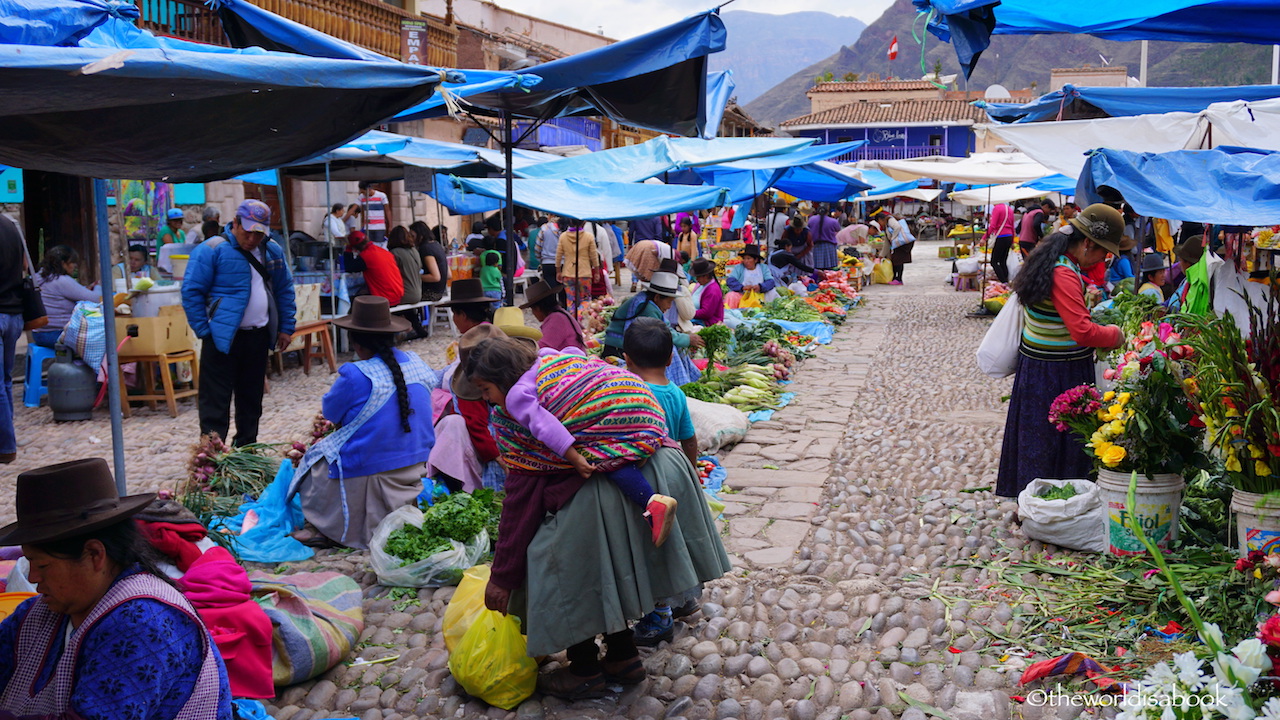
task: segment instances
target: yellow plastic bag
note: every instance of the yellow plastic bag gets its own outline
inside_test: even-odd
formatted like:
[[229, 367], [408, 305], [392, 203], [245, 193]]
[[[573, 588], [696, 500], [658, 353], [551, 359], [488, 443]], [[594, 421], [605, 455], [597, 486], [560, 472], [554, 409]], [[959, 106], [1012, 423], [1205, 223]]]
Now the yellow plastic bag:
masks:
[[442, 628], [447, 649], [452, 652], [472, 625], [481, 611], [485, 610], [484, 595], [490, 575], [490, 565], [477, 565], [465, 571], [464, 575], [449, 603], [445, 611]]
[[873, 282], [879, 284], [889, 284], [893, 278], [893, 272], [892, 263], [886, 259], [881, 259], [876, 264], [873, 273]]
[[758, 308], [762, 307], [763, 294], [755, 291], [749, 291], [742, 294], [739, 304], [739, 308]]
[[516, 618], [485, 609], [481, 612], [450, 656], [448, 665], [452, 676], [467, 693], [497, 707], [508, 710], [513, 709], [530, 696], [536, 688], [537, 663], [527, 655], [527, 644]]

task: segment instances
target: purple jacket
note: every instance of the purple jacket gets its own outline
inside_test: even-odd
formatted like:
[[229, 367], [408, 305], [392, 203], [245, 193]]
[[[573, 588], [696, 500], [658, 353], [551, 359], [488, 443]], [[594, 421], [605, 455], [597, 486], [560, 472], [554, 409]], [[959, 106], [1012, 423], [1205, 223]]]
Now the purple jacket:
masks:
[[723, 323], [724, 317], [724, 306], [723, 291], [718, 281], [714, 280], [703, 287], [698, 309], [695, 313], [693, 320], [707, 326]]
[[[505, 410], [512, 419], [530, 431], [533, 436], [562, 458], [576, 440], [555, 415], [539, 404], [537, 392], [537, 374], [541, 364], [537, 360], [506, 393]], [[539, 357], [564, 354], [559, 350], [543, 348], [539, 350]]]
[[544, 348], [558, 351], [573, 348], [585, 352], [584, 335], [579, 323], [571, 314], [561, 308], [546, 317], [541, 325], [542, 337], [538, 344], [540, 348]]
[[840, 221], [825, 215], [821, 213], [817, 213], [809, 219], [808, 228], [815, 243], [825, 242], [832, 244], [838, 244], [837, 235], [840, 229]]

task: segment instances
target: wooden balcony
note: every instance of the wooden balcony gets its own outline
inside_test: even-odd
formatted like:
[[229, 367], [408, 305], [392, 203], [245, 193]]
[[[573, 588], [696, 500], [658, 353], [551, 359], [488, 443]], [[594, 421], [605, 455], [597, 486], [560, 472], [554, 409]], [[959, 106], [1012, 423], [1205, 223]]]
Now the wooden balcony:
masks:
[[[378, 0], [251, 0], [255, 5], [299, 23], [389, 57], [400, 59], [401, 49], [401, 20], [415, 20], [427, 22], [428, 40], [426, 64], [441, 67], [457, 67], [457, 29], [431, 16], [418, 16]], [[216, 14], [208, 10], [200, 0], [137, 0], [141, 13], [139, 25], [156, 33], [220, 46], [227, 43]]]

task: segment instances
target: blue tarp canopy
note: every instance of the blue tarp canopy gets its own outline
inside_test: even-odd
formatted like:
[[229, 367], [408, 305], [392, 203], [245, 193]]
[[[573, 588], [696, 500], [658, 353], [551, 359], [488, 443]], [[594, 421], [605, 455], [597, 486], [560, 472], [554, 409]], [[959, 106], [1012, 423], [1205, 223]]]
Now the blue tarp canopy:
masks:
[[836, 166], [822, 161], [848, 153], [864, 145], [865, 140], [825, 145], [814, 145], [791, 152], [696, 168], [695, 173], [708, 185], [728, 188], [731, 205], [748, 201], [772, 187], [801, 199], [820, 202], [833, 202], [843, 200], [872, 186], [841, 170]]
[[[724, 206], [725, 189], [709, 187], [597, 181], [572, 179], [558, 180], [515, 179], [513, 183], [513, 202], [517, 205], [557, 215], [585, 220], [609, 220], [632, 217], [646, 217], [682, 211]], [[505, 179], [477, 179], [452, 177], [455, 187], [464, 192], [500, 201], [506, 197]]]
[[[286, 177], [311, 181], [357, 181], [386, 182], [404, 178], [406, 165], [464, 175], [485, 175], [505, 167], [502, 152], [470, 145], [426, 139], [374, 130], [367, 133], [335, 149], [278, 168]], [[545, 162], [559, 160], [560, 156], [534, 151], [516, 149], [513, 154], [513, 166], [517, 174], [527, 167]], [[242, 175], [236, 179], [263, 184], [276, 184], [275, 169]]]
[[1253, 101], [1280, 97], [1280, 86], [1267, 85], [1190, 87], [1080, 87], [1068, 84], [1060, 90], [1048, 93], [1025, 104], [977, 102], [993, 120], [1009, 123], [1063, 119], [1076, 119], [1129, 116], [1175, 112], [1199, 113], [1213, 103], [1242, 100]]
[[[543, 80], [533, 88], [511, 88], [468, 94], [458, 100], [460, 106], [472, 113], [494, 116], [507, 112], [511, 117], [541, 120], [578, 115], [601, 115], [626, 124], [687, 137], [714, 137], [723, 108], [710, 108], [707, 55], [724, 50], [727, 32], [716, 8], [637, 37], [522, 70], [519, 74], [536, 74]], [[434, 98], [400, 115], [395, 121], [441, 116], [450, 112], [443, 98]]]
[[1087, 159], [1076, 192], [1081, 205], [1100, 201], [1098, 187], [1107, 186], [1116, 189], [1140, 215], [1180, 220], [1243, 226], [1260, 226], [1280, 223], [1280, 153], [1246, 148], [1221, 147], [1211, 150], [1187, 150], [1162, 153], [1138, 153], [1108, 149], [1095, 150]]
[[1124, 3], [1105, 0], [1076, 0], [1064, 3], [1052, 3], [1041, 0], [913, 0], [918, 10], [929, 15], [929, 30], [936, 36], [953, 44], [962, 67], [969, 76], [981, 53], [989, 46], [991, 34], [1035, 34], [1058, 33], [1087, 34], [1115, 41], [1152, 40], [1219, 43], [1236, 42], [1263, 44], [1280, 44], [1280, 4], [1270, 0], [1130, 0]]
[[[809, 146], [815, 141], [811, 138], [720, 138], [709, 140], [660, 136], [646, 142], [552, 161], [525, 169], [523, 176], [538, 179], [595, 179], [604, 178], [619, 182], [636, 182], [700, 166], [717, 165], [752, 158], [787, 154]], [[689, 182], [698, 182], [695, 176]]]
[[1066, 195], [1074, 195], [1076, 191], [1077, 180], [1061, 173], [1023, 183], [1020, 187], [1042, 190], [1050, 192], [1055, 192]]
[[18, 167], [98, 177], [122, 177], [188, 182], [222, 179], [248, 171], [277, 166], [341, 144], [430, 95], [445, 71], [391, 61], [314, 58], [291, 53], [217, 47], [155, 36], [136, 27], [137, 6], [117, 0], [1, 0], [0, 9], [0, 95], [0, 162]]

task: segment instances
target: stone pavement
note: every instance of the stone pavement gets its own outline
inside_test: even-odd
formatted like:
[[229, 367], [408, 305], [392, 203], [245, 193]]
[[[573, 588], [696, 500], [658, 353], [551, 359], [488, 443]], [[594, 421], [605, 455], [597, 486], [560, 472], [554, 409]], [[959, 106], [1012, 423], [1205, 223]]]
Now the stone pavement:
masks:
[[789, 390], [796, 393], [795, 401], [775, 413], [771, 420], [754, 424], [743, 442], [732, 448], [722, 461], [728, 472], [723, 528], [726, 549], [740, 562], [757, 569], [791, 564], [807, 536], [831, 471], [832, 460], [848, 425], [857, 394], [864, 390], [871, 363], [883, 339], [891, 308], [884, 301], [867, 303], [853, 311], [830, 345], [820, 347], [817, 356], [804, 361]]

